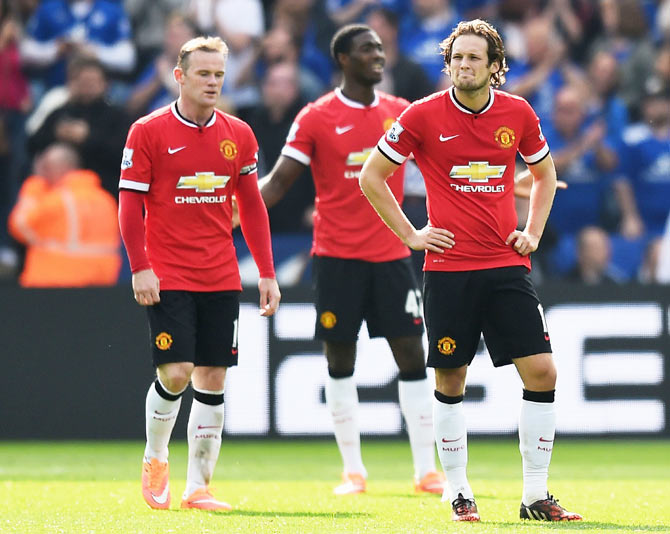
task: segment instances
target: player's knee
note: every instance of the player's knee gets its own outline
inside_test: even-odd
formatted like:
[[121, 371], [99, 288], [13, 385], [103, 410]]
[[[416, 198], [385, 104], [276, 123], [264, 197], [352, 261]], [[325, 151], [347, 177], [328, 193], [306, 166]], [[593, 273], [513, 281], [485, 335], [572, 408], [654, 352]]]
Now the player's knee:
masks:
[[401, 375], [416, 375], [425, 372], [425, 355], [420, 336], [410, 336], [408, 337], [396, 338], [388, 340], [390, 346], [395, 360]]
[[436, 390], [442, 394], [451, 397], [456, 397], [464, 394], [465, 386], [465, 381], [467, 370], [467, 366], [462, 366], [464, 367], [454, 369], [438, 368], [435, 369]]
[[190, 381], [193, 368], [193, 364], [186, 362], [181, 363], [172, 363], [159, 366], [158, 371], [159, 378], [162, 384], [168, 391], [168, 392], [175, 393], [183, 391], [188, 385]]

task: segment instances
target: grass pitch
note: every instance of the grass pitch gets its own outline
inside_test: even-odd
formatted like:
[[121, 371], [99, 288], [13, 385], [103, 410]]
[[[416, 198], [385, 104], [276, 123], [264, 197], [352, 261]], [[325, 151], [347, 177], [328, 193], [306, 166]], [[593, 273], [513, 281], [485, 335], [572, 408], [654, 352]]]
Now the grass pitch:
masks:
[[450, 506], [435, 495], [414, 495], [411, 483], [412, 470], [408, 443], [364, 440], [363, 454], [369, 473], [368, 493], [354, 497], [334, 497], [332, 489], [339, 479], [340, 461], [334, 441], [224, 441], [214, 480], [215, 495], [233, 504], [233, 512], [217, 513], [178, 509], [186, 471], [186, 443], [173, 442], [170, 456], [172, 509], [168, 511], [151, 511], [141, 499], [140, 476], [143, 442], [75, 442], [31, 443], [0, 442], [0, 533], [100, 534], [239, 533], [433, 533], [437, 532], [520, 533], [567, 531], [607, 533], [670, 532], [670, 442], [621, 440], [557, 441], [550, 473], [550, 489], [568, 509], [581, 513], [586, 521], [575, 523], [549, 523], [523, 522], [517, 518], [521, 491], [520, 459], [516, 441], [509, 439], [485, 440], [474, 437], [470, 441], [469, 476], [483, 521], [478, 524], [455, 524], [450, 521]]

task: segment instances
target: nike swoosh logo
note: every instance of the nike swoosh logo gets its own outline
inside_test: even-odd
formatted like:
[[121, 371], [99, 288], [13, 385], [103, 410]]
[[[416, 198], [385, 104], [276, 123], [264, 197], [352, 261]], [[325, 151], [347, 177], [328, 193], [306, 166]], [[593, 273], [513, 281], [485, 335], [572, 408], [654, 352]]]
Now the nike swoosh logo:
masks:
[[153, 500], [159, 504], [165, 504], [167, 501], [168, 496], [169, 492], [169, 484], [166, 484], [166, 485], [162, 493], [158, 496], [151, 493]]
[[335, 129], [336, 134], [339, 135], [340, 135], [354, 128], [354, 125], [350, 125], [341, 127], [337, 126]]
[[168, 153], [171, 154], [173, 154], [182, 150], [187, 147], [185, 146], [181, 146], [183, 147], [174, 148], [174, 149], [169, 147], [168, 149]]
[[447, 443], [455, 442], [458, 441], [464, 437], [462, 436], [456, 439], [449, 440], [442, 438], [442, 442]]
[[448, 141], [457, 137], [459, 137], [460, 134], [453, 135], [451, 136], [445, 137], [441, 134], [440, 133], [439, 140], [442, 142]]
[[545, 442], [550, 443], [554, 441], [555, 440], [549, 440], [545, 439], [542, 437], [540, 437], [539, 440], [541, 442]]
[[201, 429], [213, 429], [211, 428], [217, 429], [221, 427], [218, 425], [208, 426], [198, 425], [198, 427], [196, 427], [200, 430]]

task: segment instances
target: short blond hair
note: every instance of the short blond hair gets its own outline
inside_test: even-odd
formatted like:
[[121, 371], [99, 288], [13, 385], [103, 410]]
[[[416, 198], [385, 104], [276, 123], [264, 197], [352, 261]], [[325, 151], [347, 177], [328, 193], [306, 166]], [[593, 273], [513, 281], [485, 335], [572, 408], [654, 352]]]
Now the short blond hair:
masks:
[[177, 67], [183, 71], [187, 70], [190, 55], [195, 51], [216, 52], [221, 53], [224, 57], [224, 61], [227, 57], [228, 53], [228, 48], [224, 41], [220, 37], [204, 36], [200, 36], [187, 41], [181, 48], [178, 56]]

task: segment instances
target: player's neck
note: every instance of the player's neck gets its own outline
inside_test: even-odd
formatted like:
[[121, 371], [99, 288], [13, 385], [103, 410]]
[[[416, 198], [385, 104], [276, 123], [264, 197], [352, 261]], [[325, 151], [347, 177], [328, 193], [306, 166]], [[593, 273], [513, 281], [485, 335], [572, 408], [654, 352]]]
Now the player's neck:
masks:
[[472, 91], [470, 91], [454, 88], [454, 95], [458, 101], [469, 109], [477, 112], [483, 109], [488, 103], [490, 96], [489, 86]]
[[364, 105], [367, 106], [373, 103], [375, 99], [374, 85], [364, 86], [359, 84], [349, 83], [345, 80], [340, 86], [343, 95], [349, 99]]
[[214, 111], [214, 106], [209, 106], [205, 107], [199, 106], [185, 100], [180, 96], [177, 101], [177, 110], [182, 117], [200, 126], [204, 126], [210, 119]]

